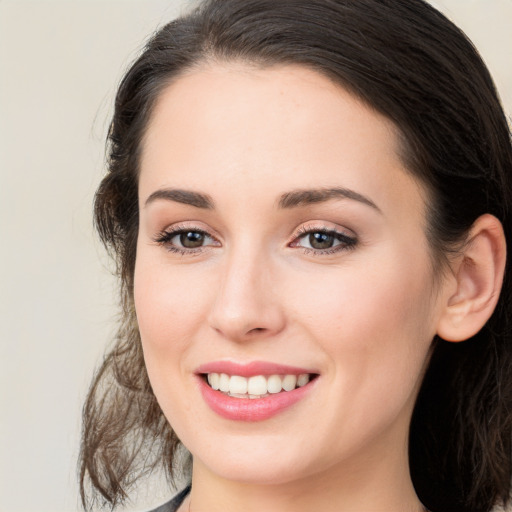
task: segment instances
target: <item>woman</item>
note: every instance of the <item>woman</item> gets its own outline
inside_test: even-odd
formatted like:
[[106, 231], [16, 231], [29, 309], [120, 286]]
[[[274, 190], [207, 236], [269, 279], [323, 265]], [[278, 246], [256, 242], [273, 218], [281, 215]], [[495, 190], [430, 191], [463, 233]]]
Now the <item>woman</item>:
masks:
[[87, 503], [85, 484], [112, 506], [120, 503], [137, 477], [162, 463], [171, 475], [187, 466], [178, 458], [182, 444], [192, 456], [191, 486], [160, 510], [199, 511], [235, 510], [410, 511], [485, 511], [508, 500], [511, 477], [511, 286], [506, 251], [511, 239], [512, 155], [509, 130], [489, 74], [471, 44], [457, 28], [422, 0], [282, 0], [209, 0], [195, 12], [164, 27], [152, 39], [120, 84], [109, 139], [109, 171], [98, 189], [94, 213], [101, 238], [116, 256], [122, 285], [123, 322], [116, 343], [94, 380], [85, 409], [81, 473], [83, 503]]

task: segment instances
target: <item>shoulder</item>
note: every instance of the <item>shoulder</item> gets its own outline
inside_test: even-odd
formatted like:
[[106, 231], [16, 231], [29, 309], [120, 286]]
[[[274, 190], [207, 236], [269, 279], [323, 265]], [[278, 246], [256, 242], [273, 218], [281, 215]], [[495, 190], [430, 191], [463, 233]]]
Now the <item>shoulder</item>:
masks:
[[188, 486], [179, 493], [172, 499], [169, 502], [165, 503], [157, 508], [148, 512], [176, 512], [179, 507], [182, 503], [190, 491], [190, 486]]

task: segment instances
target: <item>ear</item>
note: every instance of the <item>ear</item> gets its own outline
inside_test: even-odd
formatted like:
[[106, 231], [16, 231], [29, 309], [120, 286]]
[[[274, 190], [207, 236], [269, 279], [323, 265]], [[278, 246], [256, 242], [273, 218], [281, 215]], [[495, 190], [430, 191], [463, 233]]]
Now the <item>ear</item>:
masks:
[[497, 218], [489, 214], [484, 214], [476, 220], [470, 231], [467, 242], [452, 268], [454, 278], [447, 293], [447, 300], [438, 322], [437, 334], [444, 340], [455, 342], [466, 340], [476, 334], [485, 324], [492, 314], [498, 301], [503, 281], [506, 258], [506, 244], [502, 225]]

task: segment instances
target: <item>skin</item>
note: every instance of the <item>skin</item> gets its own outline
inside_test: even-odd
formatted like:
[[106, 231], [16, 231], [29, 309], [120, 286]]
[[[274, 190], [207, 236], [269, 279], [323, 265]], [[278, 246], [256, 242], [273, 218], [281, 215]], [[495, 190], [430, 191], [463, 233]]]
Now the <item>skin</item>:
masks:
[[[203, 511], [422, 511], [410, 480], [407, 453], [408, 428], [414, 403], [437, 327], [452, 289], [443, 279], [434, 280], [431, 254], [425, 234], [427, 194], [401, 163], [397, 133], [392, 123], [316, 72], [295, 66], [262, 69], [243, 64], [214, 64], [190, 71], [166, 88], [157, 102], [144, 139], [139, 187], [140, 223], [135, 274], [135, 304], [149, 377], [165, 416], [194, 458], [192, 494], [182, 510]], [[267, 361], [311, 369], [319, 374], [314, 387], [302, 401], [266, 421], [238, 422], [221, 418], [206, 405], [199, 391], [194, 373], [199, 365], [220, 359], [238, 362]], [[299, 189], [335, 188], [350, 189], [370, 200], [374, 206], [353, 198], [336, 197], [316, 203], [280, 209], [281, 195]], [[310, 247], [306, 231], [333, 230], [357, 240], [350, 248], [341, 243], [329, 254]], [[207, 194], [215, 207], [203, 208], [162, 197], [147, 201], [153, 193], [171, 188]], [[178, 236], [165, 243], [156, 242], [163, 232], [177, 229], [208, 232], [204, 246], [183, 252]]]

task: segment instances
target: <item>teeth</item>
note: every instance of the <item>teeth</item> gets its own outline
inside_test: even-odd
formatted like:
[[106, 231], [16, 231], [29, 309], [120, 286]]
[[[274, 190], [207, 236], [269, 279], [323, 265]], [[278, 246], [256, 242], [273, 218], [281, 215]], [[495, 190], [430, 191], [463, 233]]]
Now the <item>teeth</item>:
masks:
[[295, 375], [287, 375], [283, 378], [282, 382], [282, 386], [285, 391], [290, 391], [294, 389], [295, 389], [297, 382], [297, 376]]
[[267, 379], [263, 376], [253, 376], [248, 379], [248, 393], [252, 395], [262, 395], [267, 393]]
[[208, 382], [210, 385], [214, 390], [218, 390], [219, 388], [219, 383], [220, 377], [218, 373], [212, 373], [208, 374]]
[[230, 394], [240, 394], [238, 395], [246, 394], [248, 389], [248, 383], [246, 378], [239, 376], [230, 376], [229, 385], [229, 390]]
[[208, 373], [207, 378], [208, 382], [212, 389], [221, 391], [228, 394], [233, 397], [255, 399], [284, 391], [291, 391], [297, 387], [302, 387], [309, 383], [310, 379], [310, 374], [291, 375], [274, 375], [266, 376], [260, 375], [247, 378], [236, 375], [230, 376], [224, 373]]
[[309, 374], [300, 374], [297, 379], [297, 387], [301, 387], [305, 385], [310, 381], [310, 377]]
[[229, 396], [237, 398], [248, 399], [256, 399], [263, 398], [270, 395], [266, 394], [264, 395], [260, 395], [242, 394], [236, 394], [228, 393]]
[[229, 392], [229, 388], [230, 378], [227, 374], [222, 373], [221, 375], [220, 373], [219, 384], [219, 390], [223, 392]]
[[268, 392], [273, 394], [281, 392], [282, 388], [282, 379], [277, 375], [273, 375], [268, 377], [267, 382], [267, 388]]

